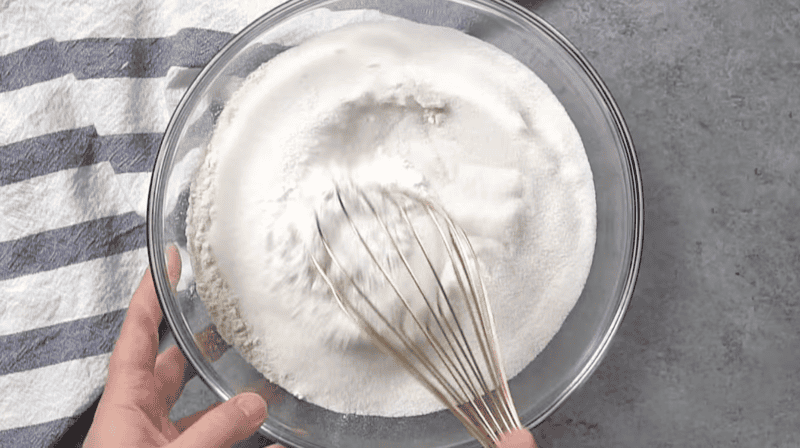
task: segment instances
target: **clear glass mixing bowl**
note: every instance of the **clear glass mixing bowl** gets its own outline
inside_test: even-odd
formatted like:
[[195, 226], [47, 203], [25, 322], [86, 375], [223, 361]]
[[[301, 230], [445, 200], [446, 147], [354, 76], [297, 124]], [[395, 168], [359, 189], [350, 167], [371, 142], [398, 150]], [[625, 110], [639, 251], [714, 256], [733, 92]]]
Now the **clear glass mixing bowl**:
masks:
[[[296, 447], [459, 447], [478, 446], [447, 411], [409, 418], [388, 418], [338, 414], [300, 400], [268, 382], [220, 338], [195, 292], [190, 259], [186, 252], [185, 220], [190, 183], [200, 155], [212, 136], [214, 123], [229, 98], [247, 74], [288, 47], [285, 42], [272, 43], [270, 35], [277, 28], [306, 21], [313, 28], [325, 14], [347, 14], [348, 10], [369, 9], [427, 24], [452, 27], [495, 45], [531, 68], [548, 85], [566, 109], [582, 137], [594, 175], [597, 205], [597, 240], [592, 267], [584, 291], [556, 336], [536, 359], [509, 383], [523, 423], [532, 428], [556, 409], [597, 367], [620, 323], [632, 294], [641, 254], [643, 211], [640, 174], [630, 135], [612, 96], [590, 64], [563, 36], [537, 16], [510, 1], [466, 0], [310, 0], [288, 2], [259, 18], [231, 40], [200, 73], [183, 98], [169, 123], [157, 157], [150, 189], [147, 226], [150, 263], [162, 309], [180, 347], [205, 383], [223, 400], [245, 390], [260, 392], [268, 403], [269, 416], [260, 430], [264, 435]], [[173, 244], [180, 247], [184, 273], [177, 289], [169, 286], [166, 271], [166, 249]]]

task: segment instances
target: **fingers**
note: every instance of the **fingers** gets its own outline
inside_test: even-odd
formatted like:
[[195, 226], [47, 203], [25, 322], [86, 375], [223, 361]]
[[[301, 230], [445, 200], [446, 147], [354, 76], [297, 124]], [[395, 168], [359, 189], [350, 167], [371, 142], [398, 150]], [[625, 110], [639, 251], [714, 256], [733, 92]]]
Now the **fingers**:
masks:
[[[189, 379], [187, 376], [187, 368], [188, 362], [180, 350], [176, 345], [156, 357], [154, 376], [156, 380], [155, 389], [157, 396], [161, 398], [166, 410], [170, 410], [180, 396], [185, 385]], [[168, 264], [168, 275], [170, 284], [174, 287], [179, 280], [181, 272], [181, 260], [176, 246], [170, 246], [167, 252]]]
[[209, 411], [184, 431], [171, 447], [178, 448], [208, 448], [229, 447], [233, 444], [246, 438], [253, 434], [263, 422], [267, 415], [265, 402], [259, 395], [252, 393], [243, 393]]
[[[140, 382], [154, 371], [155, 361], [158, 348], [158, 326], [163, 316], [158, 302], [152, 277], [148, 268], [137, 289], [134, 293], [110, 360], [107, 392], [114, 393], [144, 386]], [[172, 246], [167, 253], [169, 274], [170, 280], [176, 284], [180, 274], [180, 257], [176, 247]]]
[[167, 268], [168, 276], [170, 283], [173, 287], [176, 286], [180, 278], [181, 272], [181, 260], [178, 249], [173, 245], [168, 248], [167, 253], [168, 262], [167, 263]]
[[531, 433], [528, 430], [524, 429], [517, 429], [501, 435], [500, 440], [497, 444], [497, 448], [536, 448], [537, 446]]
[[205, 409], [188, 416], [180, 419], [175, 423], [175, 427], [182, 433], [192, 425], [198, 421], [205, 415], [212, 410], [218, 407], [222, 403], [215, 403]]
[[168, 415], [163, 415], [161, 421], [161, 432], [168, 441], [173, 441], [179, 437], [180, 433], [173, 422], [169, 419]]
[[133, 296], [110, 360], [108, 382], [111, 390], [117, 390], [117, 386], [125, 390], [129, 386], [139, 386], [138, 382], [144, 372], [148, 374], [153, 372], [158, 345], [158, 326], [161, 319], [161, 310], [158, 304], [151, 275], [148, 269]]
[[162, 399], [163, 404], [167, 410], [171, 409], [174, 404], [180, 396], [185, 385], [188, 380], [186, 377], [188, 363], [181, 351], [176, 345], [157, 356], [154, 374], [156, 381], [155, 389], [156, 395]]

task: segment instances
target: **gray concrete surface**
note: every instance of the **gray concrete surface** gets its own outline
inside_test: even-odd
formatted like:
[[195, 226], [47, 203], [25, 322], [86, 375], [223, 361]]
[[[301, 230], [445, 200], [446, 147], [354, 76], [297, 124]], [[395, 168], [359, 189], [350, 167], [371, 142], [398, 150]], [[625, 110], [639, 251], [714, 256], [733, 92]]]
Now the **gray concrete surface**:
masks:
[[[540, 447], [800, 447], [800, 280], [800, 125], [800, 2], [772, 0], [547, 0], [524, 2], [563, 33], [587, 56], [611, 89], [629, 125], [641, 162], [646, 213], [644, 254], [633, 302], [608, 356], [590, 380], [534, 432]], [[198, 379], [191, 382], [173, 412], [178, 417], [203, 408], [215, 398]]]

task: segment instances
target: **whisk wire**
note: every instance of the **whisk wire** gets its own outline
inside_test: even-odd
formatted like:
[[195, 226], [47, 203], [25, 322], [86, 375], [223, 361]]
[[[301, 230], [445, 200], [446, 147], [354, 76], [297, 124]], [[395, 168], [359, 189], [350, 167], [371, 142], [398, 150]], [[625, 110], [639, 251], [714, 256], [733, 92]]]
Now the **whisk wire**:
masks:
[[[501, 361], [497, 355], [499, 352], [492, 342], [497, 340], [490, 309], [486, 305], [486, 291], [481, 279], [480, 275], [469, 275], [469, 265], [477, 272], [477, 260], [470, 242], [463, 230], [454, 224], [448, 214], [439, 210], [447, 224], [449, 243], [446, 247], [451, 258], [459, 260], [452, 265], [463, 268], [464, 272], [459, 269], [455, 268], [456, 277], [461, 289], [465, 290], [464, 282], [469, 286], [466, 303], [470, 308], [469, 314], [485, 360], [493, 359], [500, 369], [488, 369], [492, 379], [494, 387], [488, 389], [481, 375], [480, 380], [484, 393], [480, 398], [484, 403], [483, 397], [493, 397], [496, 390], [504, 395], [499, 404], [499, 409], [496, 405], [487, 407], [500, 412], [487, 412], [493, 422], [492, 427], [500, 432], [505, 432], [513, 428], [521, 426], [513, 406], [510, 395], [507, 390], [507, 383]], [[439, 222], [434, 219], [434, 223], [444, 239], [444, 232]], [[466, 245], [467, 253], [472, 255], [466, 258], [461, 244]], [[498, 415], [502, 418], [502, 424], [494, 418]], [[500, 377], [498, 377], [495, 370], [499, 370]], [[487, 320], [491, 328], [487, 329]], [[470, 350], [471, 357], [475, 359]], [[478, 284], [476, 288], [475, 280]]]
[[[358, 307], [352, 299], [339, 288], [316, 257], [311, 256], [314, 266], [331, 291], [338, 304], [378, 346], [397, 360], [458, 418], [471, 435], [485, 447], [493, 447], [500, 434], [521, 426], [511, 398], [496, 341], [496, 330], [486, 298], [486, 290], [479, 274], [479, 263], [466, 233], [454, 223], [447, 213], [435, 204], [407, 193], [379, 189], [380, 197], [389, 201], [402, 218], [427, 266], [436, 286], [435, 303], [431, 303], [431, 291], [427, 291], [386, 220], [363, 190], [357, 190], [357, 198], [365, 204], [382, 229], [430, 314], [430, 320], [424, 324], [388, 269], [380, 261], [356, 223], [337, 185], [335, 191], [336, 199], [346, 220], [364, 249], [408, 314], [413, 324], [433, 351], [434, 360], [407, 333], [407, 325], [394, 325], [364, 291], [352, 273], [345, 269], [326, 237], [317, 214], [317, 228], [325, 253], [351, 286], [359, 300], [367, 305], [366, 309]], [[410, 206], [422, 207], [433, 224], [454, 275], [467, 314], [482, 358], [474, 352], [466, 330], [431, 256], [409, 215]], [[362, 310], [368, 310], [376, 317], [368, 318]], [[376, 322], [388, 330], [380, 331], [375, 326]]]
[[[401, 330], [390, 325], [388, 320], [361, 289], [351, 275], [343, 268], [327, 242], [327, 238], [322, 241], [328, 254], [340, 270], [344, 272], [353, 287], [379, 319], [401, 342], [405, 348], [417, 359], [451, 396], [457, 403], [469, 400], [470, 395], [463, 390], [460, 396], [434, 367], [434, 363], [411, 342], [409, 337]], [[429, 344], [433, 347], [440, 359], [447, 359], [446, 365], [451, 374], [452, 359], [444, 352], [440, 343], [422, 326], [409, 303], [392, 278], [387, 272], [367, 243], [362, 233], [355, 225], [346, 205], [341, 197], [341, 193], [337, 190], [337, 200], [342, 208], [343, 212], [356, 236], [366, 249], [368, 254], [392, 288], [394, 293], [398, 296], [417, 326], [423, 333]], [[369, 325], [368, 321], [350, 302], [341, 300], [342, 294], [336, 294], [340, 304], [349, 312], [358, 316], [360, 322]], [[385, 226], [384, 226], [398, 252], [397, 242]], [[373, 212], [380, 219], [375, 208], [371, 206], [368, 199], [364, 197]], [[417, 284], [416, 277], [410, 269], [406, 259], [405, 264]], [[317, 221], [318, 229], [321, 233], [321, 227]]]
[[[489, 388], [480, 368], [477, 366], [478, 362], [467, 340], [462, 326], [452, 305], [452, 301], [448, 299], [446, 291], [435, 273], [435, 269], [415, 228], [410, 221], [404, 207], [400, 209], [421, 250], [425, 255], [431, 269], [437, 277], [440, 290], [458, 330], [457, 334], [461, 334], [461, 341], [456, 337], [456, 342], [462, 354], [467, 361], [472, 372], [482, 391], [477, 391], [472, 383], [468, 383], [471, 395], [469, 401], [483, 404], [483, 406], [474, 406], [474, 416], [483, 427], [488, 427], [499, 433], [508, 428], [505, 419], [499, 423], [495, 417], [498, 413], [503, 417], [505, 416], [493, 405], [487, 405], [487, 400], [494, 405], [495, 401], [490, 399], [493, 394], [492, 390], [498, 386], [495, 376], [494, 388]], [[452, 263], [457, 275], [470, 279], [467, 269], [467, 265], [459, 245], [461, 241], [468, 241], [465, 234], [460, 240], [452, 233], [454, 229], [461, 230], [449, 222], [447, 237], [434, 213], [433, 204], [425, 203], [429, 217], [436, 227], [443, 241], [449, 241], [450, 244], [446, 245], [449, 256], [453, 259], [455, 251], [460, 263]], [[473, 293], [465, 296], [473, 321], [473, 327], [482, 347], [484, 359], [488, 359], [482, 338], [483, 332], [479, 330], [474, 320], [474, 314], [479, 311], [472, 308], [474, 304], [468, 299], [477, 297], [474, 293], [474, 288], [470, 288]], [[441, 315], [445, 314], [441, 309], [441, 300], [437, 303]], [[451, 332], [453, 331], [447, 319], [444, 320]], [[440, 211], [438, 212], [446, 219], [450, 219], [447, 215]], [[459, 267], [466, 271], [461, 273]], [[488, 369], [492, 373], [492, 369]]]
[[[367, 244], [363, 235], [352, 219], [349, 222], [352, 229], [367, 250], [370, 257], [375, 263], [381, 273], [396, 295], [409, 313], [414, 323], [424, 335], [427, 341], [434, 349], [439, 358], [444, 361], [446, 366], [451, 373], [452, 360], [437, 339], [432, 334], [427, 326], [423, 326], [414, 312], [407, 298], [401, 293], [399, 288], [395, 281], [388, 273], [383, 265], [377, 259], [377, 257]], [[407, 272], [409, 273], [413, 283], [420, 292], [429, 309], [434, 312], [420, 284], [419, 280], [411, 267], [406, 257], [400, 249], [396, 239], [389, 229], [385, 222], [378, 213], [375, 208], [366, 196], [360, 191], [361, 196], [388, 236], [392, 245], [399, 255]], [[337, 198], [346, 216], [349, 217], [349, 213], [341, 197], [340, 192], [337, 191]], [[446, 332], [442, 329], [442, 334], [446, 337]], [[366, 296], [362, 294], [366, 300], [370, 300]], [[426, 356], [425, 361], [430, 361]], [[427, 252], [425, 255], [428, 258]]]
[[[457, 241], [452, 232], [452, 228], [449, 228], [447, 236], [450, 242], [446, 247], [449, 257], [453, 258], [454, 251], [459, 261], [455, 266], [459, 266], [466, 271], [466, 263], [459, 249]], [[474, 315], [472, 307], [473, 303], [469, 298], [474, 297], [474, 289], [470, 289], [471, 294], [466, 295], [465, 303], [471, 308], [469, 314], [473, 320], [473, 327], [476, 331], [475, 332], [483, 348], [483, 341], [481, 337], [481, 333], [475, 324], [474, 319]], [[461, 288], [464, 290], [462, 278], [467, 272], [461, 272], [463, 269], [454, 268], [454, 272]], [[485, 393], [490, 392], [482, 375], [476, 371], [476, 376]], [[438, 221], [434, 219], [434, 223], [443, 238], [445, 237], [444, 233]], [[475, 355], [467, 344], [467, 349], [469, 353], [468, 359], [475, 361]], [[463, 329], [457, 319], [456, 321], [459, 332], [466, 341]], [[451, 313], [455, 314], [452, 308], [452, 303], [447, 301]], [[486, 355], [485, 349], [482, 354]], [[468, 274], [465, 278], [469, 279]]]
[[[389, 276], [383, 266], [378, 266], [382, 273], [408, 311], [412, 313], [412, 319], [431, 345], [442, 363], [461, 391], [461, 394], [455, 393], [447, 382], [434, 370], [431, 360], [414, 351], [414, 355], [424, 364], [426, 368], [449, 393], [454, 404], [469, 402], [483, 396], [469, 379], [469, 372], [455, 352], [456, 351], [436, 312], [424, 292], [408, 260], [400, 249], [397, 241], [386, 223], [366, 196], [362, 193], [361, 198], [368, 206], [390, 239], [393, 246], [401, 258], [404, 266], [411, 277], [413, 282], [423, 298], [448, 346], [453, 353], [458, 364], [454, 363], [446, 347], [432, 333], [429, 327], [423, 327], [414, 314], [408, 301], [399, 290], [393, 278]], [[446, 291], [436, 273], [429, 255], [414, 228], [410, 226], [420, 249], [430, 266], [437, 279], [442, 294], [446, 297]], [[478, 379], [482, 380], [480, 373], [476, 369], [476, 362], [470, 350], [468, 357], [464, 351], [464, 347], [470, 348], [464, 337], [464, 343], [456, 342], [462, 353], [468, 360], [473, 373]], [[477, 424], [487, 427], [499, 427], [495, 422], [488, 422], [482, 413], [467, 412], [468, 417], [479, 420]], [[410, 220], [405, 210], [392, 199], [396, 205], [410, 225]], [[363, 236], [356, 226], [352, 228], [360, 240], [364, 242]], [[378, 263], [374, 253], [367, 247], [370, 257]], [[457, 318], [456, 314], [450, 305], [453, 318]], [[450, 327], [448, 320], [444, 319], [445, 324]], [[347, 210], [342, 201], [341, 205]], [[449, 300], [445, 299], [449, 305]]]
[[[359, 324], [361, 328], [378, 341], [383, 348], [391, 352], [395, 355], [402, 356], [402, 354], [393, 346], [389, 343], [387, 338], [382, 335], [373, 327], [365, 316], [347, 300], [343, 296], [333, 283], [328, 275], [322, 275], [323, 279], [331, 289], [337, 302], [344, 311]], [[386, 317], [379, 311], [375, 305], [360, 288], [354, 278], [348, 274], [346, 274], [350, 283], [369, 306], [378, 318], [397, 338], [402, 343], [404, 348], [421, 361], [423, 365], [427, 367], [432, 365], [429, 359], [416, 348], [414, 344], [410, 342], [408, 336], [391, 325]], [[341, 264], [338, 259], [333, 253], [326, 239], [323, 244], [327, 252], [336, 266], [341, 269]], [[316, 269], [325, 272], [316, 257], [312, 257], [312, 261]], [[431, 374], [435, 377], [438, 373], [432, 369]], [[414, 365], [409, 363], [407, 367], [413, 368], [417, 370]], [[445, 382], [445, 388], [450, 387]]]
[[[487, 435], [479, 429], [470, 412], [464, 410], [457, 404], [467, 400], [466, 398], [459, 398], [457, 394], [447, 382], [434, 368], [427, 356], [419, 353], [409, 341], [407, 335], [402, 334], [394, 329], [383, 315], [360, 289], [354, 279], [347, 273], [348, 279], [360, 295], [370, 306], [381, 321], [394, 333], [405, 349], [409, 351], [415, 357], [447, 393], [442, 393], [419, 369], [416, 365], [408, 360], [406, 355], [399, 350], [372, 326], [367, 318], [348, 301], [344, 298], [328, 275], [324, 274], [324, 270], [318, 260], [312, 256], [312, 261], [316, 269], [322, 274], [321, 276], [331, 290], [340, 307], [365, 331], [380, 348], [386, 351], [441, 401], [461, 422], [472, 436], [481, 442], [484, 447], [491, 447], [486, 441]], [[337, 267], [341, 268], [340, 263], [333, 253], [327, 241], [323, 240], [324, 247]], [[490, 442], [497, 439], [489, 437]]]
[[[395, 198], [388, 196], [391, 201], [397, 206], [404, 220], [407, 224], [436, 281], [440, 294], [437, 304], [438, 313], [433, 307], [415, 275], [406, 257], [399, 248], [396, 241], [389, 230], [385, 222], [370, 204], [371, 209], [385, 230], [389, 234], [393, 244], [420, 293], [449, 348], [456, 356], [458, 363], [458, 371], [460, 378], [466, 385], [472, 397], [480, 396], [479, 392], [468, 379], [470, 370], [486, 392], [487, 390], [483, 378], [477, 365], [477, 361], [468, 344], [463, 329], [442, 282], [440, 277], [437, 273], [432, 260], [415, 227], [411, 222], [406, 209], [398, 204]], [[455, 333], [441, 306], [442, 300], [446, 303], [450, 312], [450, 316], [459, 332]], [[455, 336], [455, 343], [469, 366], [469, 371], [464, 365], [461, 358], [457, 357], [457, 351], [448, 335], [448, 331]], [[429, 218], [439, 227], [435, 217], [428, 208]], [[449, 331], [443, 330], [445, 325]], [[442, 320], [438, 319], [441, 314]], [[389, 195], [388, 191], [383, 193]]]
[[[483, 305], [483, 312], [477, 313], [484, 329], [481, 333], [484, 337], [490, 353], [486, 354], [487, 360], [490, 355], [496, 364], [501, 368], [494, 370], [490, 368], [490, 373], [495, 379], [495, 384], [498, 386], [496, 390], [503, 395], [501, 401], [504, 411], [501, 415], [505, 417], [507, 424], [506, 429], [509, 430], [522, 427], [508, 388], [508, 383], [500, 350], [497, 346], [498, 339], [494, 320], [491, 309], [485, 299], [487, 295], [485, 286], [480, 275], [474, 277], [478, 284], [480, 293], [483, 300], [476, 300], [478, 306]], [[468, 253], [472, 255], [473, 260], [477, 265], [477, 259], [474, 254], [474, 251], [469, 240], [461, 227], [454, 226], [463, 236], [463, 240], [468, 249]], [[445, 215], [447, 220], [451, 219], [449, 216]]]

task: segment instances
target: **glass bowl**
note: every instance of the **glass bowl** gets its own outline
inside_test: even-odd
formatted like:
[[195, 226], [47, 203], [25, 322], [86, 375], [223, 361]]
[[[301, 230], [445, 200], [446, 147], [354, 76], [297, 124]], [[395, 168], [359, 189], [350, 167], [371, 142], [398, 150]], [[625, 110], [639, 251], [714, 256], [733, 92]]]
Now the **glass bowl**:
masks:
[[[554, 411], [596, 369], [619, 326], [633, 292], [641, 254], [643, 211], [640, 173], [630, 134], [610, 93], [586, 59], [560, 33], [533, 13], [509, 1], [469, 0], [292, 0], [265, 14], [233, 38], [200, 73], [186, 93], [170, 121], [157, 156], [149, 194], [147, 228], [150, 263], [163, 313], [186, 357], [208, 387], [224, 401], [242, 391], [258, 391], [267, 401], [270, 414], [260, 430], [267, 437], [298, 447], [465, 447], [478, 445], [447, 411], [414, 417], [394, 418], [340, 414], [305, 402], [268, 382], [219, 336], [195, 290], [191, 262], [186, 251], [185, 220], [191, 181], [221, 110], [247, 74], [282, 51], [314, 33], [303, 32], [283, 33], [291, 38], [274, 42], [274, 33], [301, 23], [301, 28], [315, 32], [336, 22], [325, 18], [347, 16], [351, 10], [369, 9], [423, 23], [455, 28], [495, 45], [531, 68], [547, 84], [566, 109], [583, 141], [594, 176], [597, 206], [597, 238], [593, 262], [583, 293], [561, 328], [542, 353], [510, 382], [510, 388], [524, 425], [532, 428]], [[166, 272], [166, 250], [171, 244], [179, 247], [184, 268], [178, 288], [170, 288]]]

